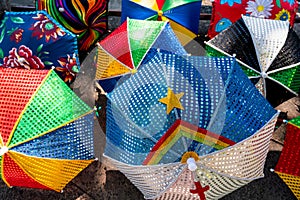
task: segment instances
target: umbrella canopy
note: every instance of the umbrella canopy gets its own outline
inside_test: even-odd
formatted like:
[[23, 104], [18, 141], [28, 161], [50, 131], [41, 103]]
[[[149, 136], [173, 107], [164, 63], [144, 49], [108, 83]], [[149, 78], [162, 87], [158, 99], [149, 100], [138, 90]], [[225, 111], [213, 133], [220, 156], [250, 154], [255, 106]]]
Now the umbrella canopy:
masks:
[[8, 186], [15, 186], [54, 190], [59, 191], [81, 171], [94, 161], [93, 140], [93, 113], [91, 109], [73, 93], [70, 89], [57, 75], [53, 70], [36, 70], [12, 69], [0, 68], [0, 103], [1, 107], [0, 114], [0, 145], [1, 177]]
[[114, 164], [140, 189], [147, 199], [161, 197], [161, 199], [194, 199], [206, 197], [210, 199], [217, 199], [248, 183], [252, 180], [263, 176], [263, 167], [267, 152], [270, 138], [274, 127], [277, 113], [256, 89], [239, 67], [233, 58], [186, 57], [159, 51], [147, 64], [143, 65], [139, 71], [114, 90], [108, 94], [105, 157]]
[[[285, 21], [265, 19], [244, 16], [233, 25], [206, 43], [208, 52], [208, 55], [215, 56], [225, 55], [228, 56], [236, 56], [244, 71], [259, 90], [270, 102], [274, 106], [275, 106], [295, 95], [299, 92], [300, 86], [299, 77], [300, 79], [300, 40], [296, 33], [291, 29], [289, 27], [289, 23]], [[283, 95], [287, 99], [280, 99]]]
[[76, 36], [72, 33], [64, 28], [44, 11], [35, 11], [31, 12], [5, 12], [5, 13], [0, 23], [0, 66], [7, 68], [43, 69], [48, 69], [55, 68], [55, 70], [65, 82], [70, 83], [74, 80], [76, 74], [79, 70], [78, 49]]
[[268, 19], [273, 19], [285, 21], [289, 21], [293, 26], [296, 15], [298, 8], [298, 0], [212, 0], [212, 15], [210, 25], [207, 34], [209, 38], [212, 38], [219, 33], [227, 28], [241, 18], [242, 15], [249, 15], [254, 17], [258, 17]]
[[175, 0], [177, 1], [169, 0], [123, 0], [122, 3], [122, 11], [121, 22], [125, 21], [127, 17], [135, 19], [157, 20], [170, 21], [171, 26], [175, 32], [178, 37], [184, 45], [192, 39], [195, 38], [198, 33], [199, 23], [201, 4], [201, 0]]
[[280, 157], [275, 169], [275, 172], [279, 175], [292, 191], [295, 195], [297, 199], [300, 199], [300, 170], [299, 172], [300, 166], [300, 151], [299, 147], [300, 143], [300, 117], [299, 117], [292, 119], [287, 125], [286, 130], [286, 134], [284, 142], [284, 144]]
[[78, 36], [79, 49], [83, 51], [87, 51], [90, 47], [94, 45], [106, 31], [107, 27], [107, 7], [108, 1], [104, 0], [74, 0], [70, 1], [54, 0], [36, 0], [37, 9], [41, 10], [45, 10], [55, 19], [59, 22], [66, 28]]
[[[132, 19], [127, 19], [124, 23], [103, 40], [99, 43], [97, 56], [98, 64], [96, 74], [96, 78], [100, 83], [104, 90], [108, 92], [112, 90], [121, 76], [128, 75], [135, 73], [143, 62], [147, 62], [146, 55], [153, 55], [153, 49], [159, 48], [164, 50], [182, 55], [187, 54], [167, 22], [138, 20]], [[90, 59], [95, 59], [92, 54]]]

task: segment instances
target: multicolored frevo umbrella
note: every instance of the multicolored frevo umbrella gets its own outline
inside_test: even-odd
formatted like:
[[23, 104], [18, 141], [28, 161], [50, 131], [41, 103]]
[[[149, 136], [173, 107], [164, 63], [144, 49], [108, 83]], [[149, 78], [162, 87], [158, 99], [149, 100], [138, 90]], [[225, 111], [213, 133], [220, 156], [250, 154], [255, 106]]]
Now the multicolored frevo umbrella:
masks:
[[286, 100], [294, 96], [299, 92], [300, 86], [300, 40], [296, 33], [291, 29], [287, 21], [264, 19], [244, 16], [229, 28], [225, 30], [206, 43], [208, 52], [209, 55], [216, 56], [235, 56], [243, 68], [244, 71], [259, 90], [269, 101], [274, 107]]
[[15, 186], [54, 190], [61, 191], [69, 181], [70, 181], [87, 166], [94, 161], [93, 138], [93, 111], [71, 91], [71, 90], [57, 75], [53, 70], [38, 70], [10, 69], [0, 68], [0, 104], [1, 108], [0, 113], [0, 159], [1, 177], [8, 186]]
[[136, 73], [114, 90], [108, 94], [105, 157], [132, 181], [137, 188], [144, 194], [146, 199], [202, 199], [218, 199], [253, 180], [263, 176], [263, 168], [269, 145], [270, 138], [274, 127], [277, 115], [275, 110], [258, 91], [243, 72], [233, 58], [185, 57], [159, 51], [155, 56]]
[[70, 83], [75, 79], [76, 74], [79, 70], [79, 66], [77, 40], [75, 35], [63, 27], [44, 11], [33, 11], [31, 12], [5, 12], [0, 24], [0, 66], [7, 68], [44, 69], [50, 69], [55, 68], [55, 70], [65, 82]]
[[201, 0], [145, 0], [122, 0], [122, 11], [121, 22], [125, 21], [127, 17], [135, 19], [153, 20], [166, 21], [170, 21], [171, 26], [183, 45], [195, 38], [198, 33], [200, 12], [201, 6]]
[[295, 195], [297, 199], [300, 199], [300, 147], [299, 149], [300, 143], [300, 117], [298, 117], [293, 119], [287, 124], [286, 133], [283, 149], [281, 153], [280, 157], [275, 169], [275, 172], [279, 175], [292, 191]]
[[[114, 88], [118, 80], [125, 75], [129, 75], [135, 73], [143, 62], [147, 62], [146, 56], [150, 56], [158, 48], [181, 55], [185, 55], [187, 53], [178, 40], [168, 22], [152, 21], [136, 20], [128, 18], [123, 24], [112, 32], [112, 33], [99, 43], [97, 56], [98, 62], [95, 80], [98, 80], [105, 91], [109, 92]], [[93, 55], [88, 59], [94, 59]]]
[[45, 10], [55, 19], [59, 22], [66, 28], [78, 36], [79, 50], [86, 51], [95, 44], [106, 31], [107, 27], [107, 10], [108, 0], [72, 0], [67, 1], [57, 0], [36, 0], [37, 9], [41, 10]]

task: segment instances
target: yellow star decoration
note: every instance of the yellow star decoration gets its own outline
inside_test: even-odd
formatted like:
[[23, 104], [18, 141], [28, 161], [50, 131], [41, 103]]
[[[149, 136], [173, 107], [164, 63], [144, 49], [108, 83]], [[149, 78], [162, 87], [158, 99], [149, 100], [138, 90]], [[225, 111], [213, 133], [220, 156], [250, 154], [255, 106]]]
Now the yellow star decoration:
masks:
[[166, 112], [168, 113], [166, 114], [169, 114], [173, 108], [177, 108], [183, 110], [184, 110], [184, 107], [181, 105], [180, 100], [184, 94], [184, 92], [178, 93], [180, 94], [176, 94], [171, 90], [173, 89], [168, 88], [167, 96], [158, 100], [160, 102], [166, 104], [167, 108]]

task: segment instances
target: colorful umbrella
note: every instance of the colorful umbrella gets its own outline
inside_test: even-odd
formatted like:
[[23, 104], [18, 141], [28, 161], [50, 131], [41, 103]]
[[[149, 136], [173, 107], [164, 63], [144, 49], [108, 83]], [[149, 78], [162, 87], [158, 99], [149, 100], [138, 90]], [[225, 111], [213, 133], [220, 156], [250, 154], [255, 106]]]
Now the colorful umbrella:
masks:
[[108, 1], [104, 0], [74, 0], [70, 1], [54, 0], [36, 0], [37, 9], [41, 10], [45, 10], [55, 19], [59, 22], [65, 27], [72, 32], [78, 36], [80, 50], [86, 51], [95, 44], [106, 31], [107, 27], [107, 7]]
[[177, 1], [169, 0], [122, 0], [122, 11], [121, 22], [125, 21], [127, 17], [135, 19], [159, 20], [166, 21], [170, 21], [171, 26], [182, 43], [184, 45], [192, 39], [195, 38], [198, 33], [199, 23], [201, 4], [201, 0], [175, 0]]
[[233, 58], [185, 57], [164, 52], [159, 52], [136, 73], [114, 90], [108, 94], [105, 157], [111, 162], [134, 183], [147, 199], [161, 197], [161, 199], [195, 199], [199, 198], [218, 199], [253, 180], [263, 176], [263, 167], [268, 150], [269, 143], [276, 119], [277, 113], [268, 103], [244, 74]]
[[255, 17], [259, 17], [267, 19], [273, 19], [285, 21], [289, 21], [293, 26], [296, 15], [298, 8], [298, 4], [297, 0], [212, 0], [212, 15], [210, 25], [208, 31], [208, 37], [212, 38], [222, 31], [224, 30], [241, 18], [242, 15], [249, 15]]
[[98, 80], [105, 91], [109, 92], [114, 88], [117, 82], [122, 76], [131, 74], [136, 72], [141, 64], [148, 61], [145, 58], [147, 54], [153, 55], [153, 49], [159, 48], [164, 50], [182, 55], [187, 54], [167, 22], [151, 21], [128, 19], [119, 27], [103, 40], [99, 43], [98, 50], [98, 64], [96, 74], [96, 80]]
[[[274, 106], [279, 104], [297, 94], [300, 88], [300, 40], [295, 32], [289, 27], [289, 23], [285, 21], [264, 19], [244, 16], [242, 18], [229, 28], [218, 35], [206, 43], [208, 52], [209, 55], [216, 56], [224, 55], [231, 56], [236, 56], [244, 71], [259, 90], [269, 101]], [[285, 97], [287, 99], [280, 99]]]
[[94, 161], [93, 140], [93, 113], [91, 109], [73, 93], [70, 89], [57, 75], [53, 70], [36, 70], [12, 69], [0, 68], [0, 104], [1, 108], [0, 113], [0, 147], [1, 177], [8, 186], [15, 186], [45, 189], [51, 189], [57, 191], [61, 191], [67, 183], [73, 179], [77, 174]]
[[299, 147], [300, 143], [300, 117], [292, 119], [287, 125], [286, 132], [283, 149], [281, 153], [280, 157], [275, 169], [275, 172], [279, 175], [292, 191], [299, 200], [300, 198], [300, 170], [299, 172], [300, 166], [300, 151]]
[[79, 69], [77, 42], [76, 36], [64, 28], [53, 19], [44, 11], [35, 11], [31, 12], [5, 12], [0, 24], [0, 66], [7, 68], [43, 69], [48, 69], [55, 68], [56, 71], [65, 82], [70, 83], [73, 81]]

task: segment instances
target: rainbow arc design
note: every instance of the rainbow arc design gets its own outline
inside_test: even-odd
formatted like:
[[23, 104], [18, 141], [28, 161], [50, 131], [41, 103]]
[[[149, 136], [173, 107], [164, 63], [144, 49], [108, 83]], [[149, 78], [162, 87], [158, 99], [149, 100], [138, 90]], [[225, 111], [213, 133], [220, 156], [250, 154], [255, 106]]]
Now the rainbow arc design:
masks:
[[184, 121], [180, 120], [176, 120], [175, 122], [153, 147], [143, 163], [145, 165], [151, 165], [158, 164], [161, 159], [172, 147], [177, 141], [183, 137], [188, 138], [197, 142], [210, 146], [216, 150], [220, 150], [235, 144], [235, 142], [227, 138], [198, 127], [194, 125]]

